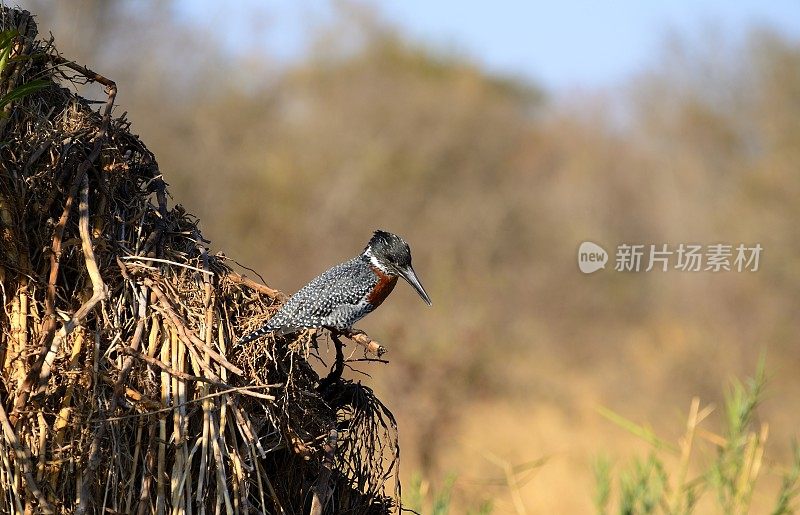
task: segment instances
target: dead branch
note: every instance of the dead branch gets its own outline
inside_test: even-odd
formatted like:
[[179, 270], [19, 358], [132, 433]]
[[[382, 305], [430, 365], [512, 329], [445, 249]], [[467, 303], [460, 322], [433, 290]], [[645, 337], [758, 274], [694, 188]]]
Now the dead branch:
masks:
[[85, 210], [81, 206], [80, 211], [85, 214], [79, 225], [86, 266], [92, 280], [94, 293], [91, 299], [78, 310], [71, 320], [64, 324], [60, 332], [61, 337], [56, 340], [55, 329], [55, 283], [57, 279], [63, 234], [78, 187], [84, 182], [85, 174], [99, 156], [110, 125], [110, 117], [117, 91], [115, 83], [91, 71], [91, 77], [101, 77], [108, 96], [101, 124], [91, 152], [78, 168], [55, 232], [53, 239], [50, 269], [45, 306], [47, 315], [42, 329], [41, 350], [38, 358], [28, 374], [16, 397], [11, 417], [12, 423], [16, 425], [16, 414], [26, 405], [35, 381], [40, 386], [48, 379], [53, 360], [63, 338], [67, 336], [82, 319], [102, 298], [103, 283], [95, 262], [88, 226], [88, 182], [85, 183], [86, 201]]
[[329, 374], [325, 378], [320, 381], [318, 389], [320, 392], [324, 392], [331, 385], [340, 380], [343, 372], [344, 366], [343, 344], [336, 334], [331, 333], [331, 338], [334, 342], [336, 354], [334, 364]]
[[[26, 482], [26, 488], [29, 489], [44, 513], [54, 513], [54, 508], [47, 500], [39, 487], [37, 482], [33, 475], [34, 468], [32, 464], [32, 460], [30, 450], [18, 439], [2, 405], [0, 401], [0, 425], [2, 425], [4, 435], [7, 442], [15, 451], [16, 458], [21, 463]], [[26, 512], [28, 508], [26, 505]]]
[[79, 206], [79, 230], [86, 268], [92, 284], [92, 296], [75, 313], [70, 320], [65, 323], [54, 339], [54, 343], [48, 351], [44, 359], [38, 380], [40, 390], [49, 378], [55, 355], [61, 343], [99, 302], [106, 297], [106, 289], [99, 270], [94, 253], [89, 225], [89, 192], [88, 179], [84, 173], [82, 179], [81, 196]]
[[364, 347], [367, 352], [377, 355], [380, 359], [388, 350], [364, 332], [359, 330], [353, 330], [351, 329], [343, 333], [346, 337]]
[[325, 506], [329, 500], [331, 493], [330, 477], [334, 466], [334, 460], [338, 439], [338, 433], [335, 429], [331, 429], [327, 439], [323, 447], [323, 457], [318, 478], [312, 488], [312, 503], [309, 514], [312, 515], [322, 515]]
[[176, 370], [158, 359], [147, 355], [131, 347], [122, 347], [122, 352], [129, 356], [134, 357], [156, 367], [170, 375], [186, 381], [203, 382], [213, 384], [220, 386], [228, 386], [208, 378], [193, 375], [180, 371]]
[[[166, 295], [162, 291], [161, 289], [152, 279], [146, 278], [142, 282], [151, 288], [168, 318], [170, 322], [178, 332], [179, 336], [190, 346], [195, 346], [201, 349], [226, 369], [238, 375], [242, 375], [244, 371], [230, 363], [227, 359], [212, 349], [191, 331], [186, 326], [181, 318], [174, 309]], [[203, 367], [207, 372], [212, 374], [211, 378], [218, 380], [218, 376], [209, 368]]]
[[286, 295], [279, 290], [273, 289], [236, 272], [231, 270], [226, 275], [226, 277], [235, 283], [243, 285], [260, 293], [265, 295], [270, 298], [276, 300], [286, 300]]

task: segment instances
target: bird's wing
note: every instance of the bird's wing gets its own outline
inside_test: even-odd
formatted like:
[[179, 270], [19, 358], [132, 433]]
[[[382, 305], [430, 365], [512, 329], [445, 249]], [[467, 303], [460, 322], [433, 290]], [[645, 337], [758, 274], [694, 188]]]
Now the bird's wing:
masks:
[[335, 266], [315, 278], [293, 295], [264, 326], [242, 338], [239, 343], [246, 343], [270, 332], [282, 335], [293, 333], [305, 327], [318, 327], [330, 323], [331, 316], [342, 310], [354, 310], [363, 300], [374, 285], [376, 278], [358, 257]]
[[282, 309], [270, 321], [275, 328], [285, 324], [300, 323], [299, 327], [319, 325], [338, 309], [347, 309], [362, 302], [365, 297], [374, 285], [376, 279], [362, 263], [357, 258], [331, 268], [311, 281], [290, 298]]

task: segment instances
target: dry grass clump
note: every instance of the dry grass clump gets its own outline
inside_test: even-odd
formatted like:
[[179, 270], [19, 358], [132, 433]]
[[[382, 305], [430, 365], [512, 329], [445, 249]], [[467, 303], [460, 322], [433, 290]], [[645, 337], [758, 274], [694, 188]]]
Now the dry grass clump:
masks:
[[[1, 7], [0, 29], [18, 31], [9, 41], [11, 57], [0, 73], [0, 93], [10, 93], [38, 79], [50, 85], [7, 104], [0, 125], [0, 284], [4, 309], [0, 316], [0, 512], [129, 513], [201, 512], [250, 513], [384, 513], [399, 505], [398, 454], [395, 419], [367, 387], [341, 379], [341, 361], [323, 382], [308, 362], [317, 349], [317, 334], [304, 334], [297, 340], [269, 340], [236, 347], [237, 337], [266, 319], [282, 299], [282, 294], [232, 271], [223, 255], [209, 255], [197, 221], [179, 205], [169, 208], [167, 188], [154, 157], [131, 131], [125, 116], [112, 118], [116, 86], [113, 81], [60, 57], [51, 41], [36, 40], [36, 25], [28, 13]], [[108, 97], [97, 113], [92, 103], [59, 86], [64, 79], [76, 83], [96, 82], [104, 86]]]

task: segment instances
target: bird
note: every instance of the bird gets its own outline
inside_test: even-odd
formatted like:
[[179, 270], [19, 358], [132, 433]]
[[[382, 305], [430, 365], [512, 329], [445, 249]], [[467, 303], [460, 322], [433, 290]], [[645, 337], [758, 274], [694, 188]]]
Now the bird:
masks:
[[399, 277], [407, 281], [428, 305], [432, 305], [431, 300], [412, 267], [410, 247], [400, 236], [383, 230], [376, 230], [361, 253], [349, 260], [332, 267], [315, 278], [288, 299], [286, 303], [260, 328], [242, 337], [238, 343], [245, 344], [269, 333], [279, 336], [285, 336], [307, 328], [326, 328], [339, 333], [350, 331], [355, 323], [376, 309], [393, 290]]

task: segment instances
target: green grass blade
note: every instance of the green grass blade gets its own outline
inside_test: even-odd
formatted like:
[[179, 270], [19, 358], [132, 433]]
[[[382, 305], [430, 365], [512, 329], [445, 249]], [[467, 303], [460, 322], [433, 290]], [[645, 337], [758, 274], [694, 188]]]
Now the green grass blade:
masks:
[[669, 451], [678, 455], [679, 451], [677, 446], [658, 437], [651, 429], [635, 423], [611, 410], [602, 406], [598, 406], [597, 410], [599, 414], [621, 428], [644, 440], [657, 449]]
[[22, 98], [45, 88], [51, 85], [49, 81], [41, 79], [37, 79], [24, 84], [16, 88], [12, 91], [4, 96], [0, 97], [0, 109], [1, 109], [11, 102]]

